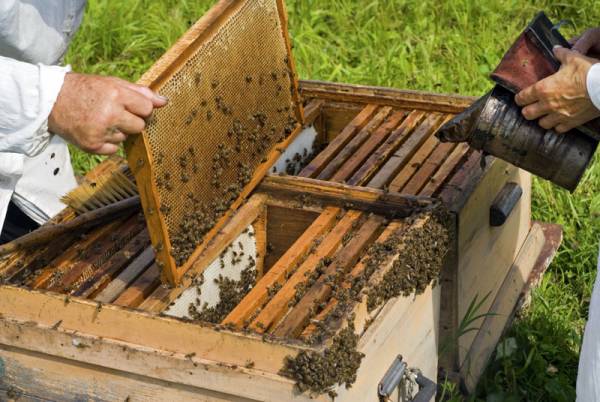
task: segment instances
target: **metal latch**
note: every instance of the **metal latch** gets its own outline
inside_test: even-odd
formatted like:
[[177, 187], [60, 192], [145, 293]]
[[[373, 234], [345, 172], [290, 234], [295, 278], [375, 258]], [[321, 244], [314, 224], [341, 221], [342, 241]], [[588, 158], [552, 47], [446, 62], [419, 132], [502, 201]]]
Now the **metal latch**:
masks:
[[[425, 402], [429, 402], [435, 395], [437, 388], [437, 384], [431, 380], [422, 375], [421, 370], [408, 368], [407, 363], [403, 361], [402, 355], [398, 355], [378, 385], [378, 397], [381, 402], [390, 402], [393, 394], [399, 388], [409, 388], [406, 397], [409, 399], [400, 399], [400, 401]], [[414, 387], [419, 389], [414, 395], [409, 389]]]

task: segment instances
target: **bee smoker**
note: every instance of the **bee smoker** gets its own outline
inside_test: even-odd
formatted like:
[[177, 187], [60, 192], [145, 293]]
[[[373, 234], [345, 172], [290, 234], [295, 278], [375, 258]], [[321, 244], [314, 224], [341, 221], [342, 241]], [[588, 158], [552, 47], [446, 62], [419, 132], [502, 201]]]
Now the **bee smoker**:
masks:
[[497, 84], [491, 91], [442, 127], [436, 134], [441, 141], [458, 142], [466, 141], [472, 147], [504, 160], [571, 191], [575, 190], [594, 154], [600, 138], [600, 123], [596, 120], [563, 134], [542, 128], [536, 121], [528, 121], [521, 115], [521, 108], [514, 102], [514, 95], [523, 89], [552, 74], [558, 70], [560, 63], [554, 56], [552, 50], [555, 45], [569, 47], [568, 43], [558, 31], [559, 24], [554, 26], [544, 13], [540, 12], [519, 37], [503, 58], [491, 77]]

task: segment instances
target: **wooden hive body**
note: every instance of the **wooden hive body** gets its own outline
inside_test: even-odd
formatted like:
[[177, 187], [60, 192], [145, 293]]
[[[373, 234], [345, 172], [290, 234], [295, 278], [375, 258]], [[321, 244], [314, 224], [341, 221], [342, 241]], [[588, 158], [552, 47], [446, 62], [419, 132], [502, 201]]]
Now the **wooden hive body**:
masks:
[[[17, 395], [46, 400], [241, 400], [311, 400], [307, 392], [299, 393], [292, 379], [281, 374], [285, 359], [305, 353], [323, 353], [345, 329], [354, 325], [357, 351], [364, 354], [351, 389], [342, 384], [332, 387], [342, 401], [378, 401], [377, 385], [397, 355], [435, 381], [439, 368], [459, 375], [472, 390], [512, 313], [547, 265], [560, 242], [560, 228], [530, 222], [530, 175], [491, 157], [482, 165], [480, 155], [461, 145], [439, 144], [433, 135], [443, 122], [469, 105], [472, 98], [302, 80], [299, 87], [305, 102], [304, 131], [284, 145], [283, 156], [268, 163], [271, 174], [260, 181], [192, 260], [175, 288], [162, 283], [146, 224], [140, 213], [101, 225], [82, 235], [67, 235], [40, 249], [16, 252], [0, 262], [0, 398]], [[205, 297], [204, 286], [221, 273], [220, 259], [239, 259], [243, 250], [243, 263], [232, 264], [238, 276], [252, 256], [256, 279], [234, 306], [207, 316], [216, 322], [199, 321], [189, 308], [204, 311], [195, 299]], [[424, 276], [415, 293], [408, 287], [392, 287], [394, 275], [405, 283], [410, 239], [441, 229], [452, 240], [447, 246], [428, 244], [434, 276]], [[520, 184], [523, 194], [502, 226], [490, 226], [488, 210], [508, 181]], [[471, 324], [480, 330], [458, 337], [457, 330], [473, 299], [486, 297], [478, 313], [494, 313]], [[396, 235], [401, 240], [398, 247], [369, 266], [372, 246]], [[124, 161], [109, 158], [86, 177], [91, 181], [118, 168]], [[350, 302], [340, 300], [362, 272], [370, 272]], [[307, 342], [324, 326], [332, 332], [315, 343]], [[72, 220], [74, 211], [66, 209], [55, 221]], [[436, 212], [446, 210], [448, 219], [438, 222]], [[328, 394], [318, 394], [315, 400], [332, 400]], [[329, 314], [341, 305], [340, 315]]]

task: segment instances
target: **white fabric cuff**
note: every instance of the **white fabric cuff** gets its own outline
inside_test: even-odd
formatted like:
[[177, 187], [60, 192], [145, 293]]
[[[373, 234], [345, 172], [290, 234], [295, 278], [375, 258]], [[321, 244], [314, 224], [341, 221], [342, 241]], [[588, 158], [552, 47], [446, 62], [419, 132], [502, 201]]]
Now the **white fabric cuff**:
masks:
[[596, 63], [589, 69], [586, 80], [586, 85], [588, 94], [592, 102], [596, 108], [600, 110], [600, 63]]
[[40, 107], [39, 124], [31, 141], [28, 148], [24, 152], [29, 156], [34, 156], [43, 151], [50, 141], [51, 135], [48, 131], [48, 119], [64, 83], [66, 73], [71, 72], [71, 65], [65, 67], [57, 66], [51, 66], [39, 64], [40, 74]]

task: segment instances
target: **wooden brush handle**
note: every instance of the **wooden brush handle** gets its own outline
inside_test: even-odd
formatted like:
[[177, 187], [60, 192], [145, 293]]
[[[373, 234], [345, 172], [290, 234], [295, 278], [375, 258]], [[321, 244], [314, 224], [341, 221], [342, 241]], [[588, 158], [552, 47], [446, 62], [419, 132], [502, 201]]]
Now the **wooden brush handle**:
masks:
[[8, 254], [23, 248], [27, 248], [48, 242], [68, 232], [92, 226], [107, 218], [112, 218], [131, 211], [136, 208], [139, 208], [140, 202], [139, 196], [134, 196], [83, 214], [70, 221], [64, 223], [53, 225], [43, 226], [25, 235], [5, 244], [0, 246], [0, 256]]

